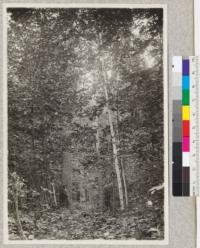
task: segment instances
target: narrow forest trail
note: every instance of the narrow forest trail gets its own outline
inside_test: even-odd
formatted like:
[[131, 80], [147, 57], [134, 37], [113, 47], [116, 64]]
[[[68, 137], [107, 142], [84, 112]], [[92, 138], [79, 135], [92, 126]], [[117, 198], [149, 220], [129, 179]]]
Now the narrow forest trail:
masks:
[[37, 220], [34, 224], [30, 219], [25, 217], [22, 221], [23, 229], [28, 239], [46, 239], [50, 240], [54, 239], [69, 240], [83, 240], [104, 239], [108, 240], [117, 239], [160, 239], [162, 232], [156, 227], [156, 220], [154, 219], [153, 212], [147, 208], [146, 211], [146, 216], [143, 216], [139, 208], [132, 209], [122, 212], [117, 212], [114, 214], [108, 211], [104, 212], [100, 211], [93, 212], [92, 210], [85, 211], [78, 209], [71, 210], [66, 208], [60, 208], [56, 210], [44, 212]]
[[152, 234], [157, 238], [159, 232], [152, 229], [141, 232], [138, 228], [139, 225], [147, 225], [147, 219], [141, 218], [141, 216], [138, 216], [136, 212], [130, 210], [123, 213], [117, 213], [114, 215], [109, 212], [96, 212], [75, 210], [71, 211], [67, 209], [61, 209], [56, 212], [45, 214], [40, 219], [37, 224], [38, 230], [38, 234], [36, 234], [36, 239], [52, 239], [52, 238], [73, 240], [84, 239], [141, 239], [145, 236], [152, 239]]
[[56, 235], [56, 239], [100, 239], [119, 239], [132, 238], [135, 236], [136, 230], [135, 218], [127, 216], [127, 214], [119, 216], [119, 214], [113, 215], [109, 212], [101, 213], [103, 212], [96, 212], [92, 213], [91, 211], [83, 211], [75, 210], [71, 211], [67, 209], [61, 209], [56, 212], [45, 214], [40, 219], [37, 224], [38, 230], [37, 239], [43, 238], [50, 239]]

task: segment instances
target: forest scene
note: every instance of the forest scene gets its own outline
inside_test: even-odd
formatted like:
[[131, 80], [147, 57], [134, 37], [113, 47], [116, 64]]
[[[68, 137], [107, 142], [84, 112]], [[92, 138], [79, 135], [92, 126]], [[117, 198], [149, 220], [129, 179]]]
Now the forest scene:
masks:
[[7, 8], [7, 45], [8, 73], [7, 77], [8, 97], [8, 228], [10, 240], [93, 240], [97, 239], [110, 240], [164, 240], [164, 135], [163, 120], [164, 116], [163, 99], [163, 9], [158, 8]]

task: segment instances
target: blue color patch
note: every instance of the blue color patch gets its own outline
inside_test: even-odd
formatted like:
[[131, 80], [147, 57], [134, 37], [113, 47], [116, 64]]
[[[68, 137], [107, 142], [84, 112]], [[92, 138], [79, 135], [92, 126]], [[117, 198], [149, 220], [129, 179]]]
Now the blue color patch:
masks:
[[187, 90], [189, 90], [189, 83], [190, 79], [189, 81], [189, 76], [183, 76], [182, 79], [182, 89]]

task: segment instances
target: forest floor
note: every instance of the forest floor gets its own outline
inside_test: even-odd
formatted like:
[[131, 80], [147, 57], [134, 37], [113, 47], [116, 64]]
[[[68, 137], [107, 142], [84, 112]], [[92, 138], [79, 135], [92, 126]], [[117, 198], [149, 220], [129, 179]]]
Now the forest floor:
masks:
[[[36, 220], [30, 217], [32, 213], [33, 218], [35, 215], [33, 212], [23, 216], [21, 220], [24, 233], [28, 239], [46, 239], [50, 240], [55, 239], [63, 240], [105, 239], [109, 240], [116, 239], [156, 239], [163, 239], [163, 232], [158, 225], [154, 214], [156, 210], [152, 211], [148, 207], [146, 211], [136, 208], [133, 210], [127, 210], [123, 212], [117, 212], [114, 214], [109, 211], [104, 211], [106, 212], [88, 210], [88, 211], [76, 209], [71, 210], [66, 208], [60, 208], [55, 210], [43, 212], [41, 216]], [[14, 240], [19, 239], [17, 233], [17, 229], [14, 218], [10, 217], [9, 221], [10, 239]]]

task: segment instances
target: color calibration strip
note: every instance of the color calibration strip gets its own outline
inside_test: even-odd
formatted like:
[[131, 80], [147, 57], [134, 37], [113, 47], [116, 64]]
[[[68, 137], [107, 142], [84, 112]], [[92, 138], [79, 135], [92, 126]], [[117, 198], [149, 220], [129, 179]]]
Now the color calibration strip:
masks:
[[199, 136], [199, 75], [198, 71], [200, 58], [192, 56], [188, 58], [184, 58], [180, 56], [173, 57], [172, 70], [172, 88], [173, 92], [172, 96], [173, 100], [173, 145], [172, 143], [173, 151], [173, 196], [193, 196], [198, 195], [199, 191], [199, 143], [198, 134]]
[[189, 196], [190, 194], [190, 164], [189, 160], [190, 154], [190, 125], [190, 66], [189, 59], [183, 59], [182, 62], [182, 195], [185, 196]]

